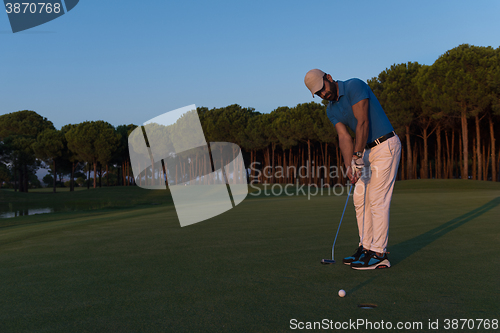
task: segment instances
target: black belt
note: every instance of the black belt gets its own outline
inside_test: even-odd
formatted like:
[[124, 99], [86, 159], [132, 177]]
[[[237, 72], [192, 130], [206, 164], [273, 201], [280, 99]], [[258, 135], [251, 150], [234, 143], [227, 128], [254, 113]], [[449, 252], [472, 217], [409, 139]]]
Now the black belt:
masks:
[[374, 147], [392, 137], [396, 135], [395, 131], [393, 131], [389, 133], [378, 138], [372, 142], [367, 144], [365, 148], [368, 149], [370, 149]]

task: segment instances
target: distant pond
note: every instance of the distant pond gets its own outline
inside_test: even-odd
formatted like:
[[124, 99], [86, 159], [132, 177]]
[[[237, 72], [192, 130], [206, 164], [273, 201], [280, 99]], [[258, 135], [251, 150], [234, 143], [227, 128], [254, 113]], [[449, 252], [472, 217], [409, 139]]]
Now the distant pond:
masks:
[[11, 218], [21, 216], [40, 214], [50, 213], [54, 212], [54, 208], [50, 208], [49, 207], [45, 208], [41, 208], [29, 209], [31, 208], [25, 209], [8, 211], [4, 211], [0, 210], [0, 218]]
[[90, 203], [75, 204], [77, 203], [69, 204], [61, 204], [53, 203], [50, 207], [44, 206], [41, 207], [11, 204], [0, 204], [0, 219], [13, 218], [23, 216], [39, 214], [43, 214], [66, 211], [85, 211], [109, 207], [109, 202], [103, 202], [101, 203], [96, 203], [88, 204]]

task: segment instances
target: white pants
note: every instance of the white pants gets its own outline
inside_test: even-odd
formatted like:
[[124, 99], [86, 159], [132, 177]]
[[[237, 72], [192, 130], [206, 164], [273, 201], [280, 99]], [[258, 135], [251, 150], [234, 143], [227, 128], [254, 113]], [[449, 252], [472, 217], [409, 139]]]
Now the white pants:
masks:
[[363, 157], [365, 167], [361, 177], [357, 182], [354, 191], [353, 200], [356, 212], [360, 241], [359, 245], [363, 245], [364, 248], [375, 252], [385, 253], [388, 243], [389, 221], [390, 204], [401, 155], [401, 142], [397, 135], [370, 149], [365, 149]]

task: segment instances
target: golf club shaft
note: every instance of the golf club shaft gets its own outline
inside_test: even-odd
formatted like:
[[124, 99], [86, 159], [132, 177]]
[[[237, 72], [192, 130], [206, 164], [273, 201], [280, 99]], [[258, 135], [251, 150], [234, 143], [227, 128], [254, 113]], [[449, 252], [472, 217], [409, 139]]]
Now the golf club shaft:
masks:
[[350, 188], [346, 201], [341, 218], [339, 224], [335, 238], [333, 243], [332, 250], [332, 260], [334, 260], [334, 249], [337, 238], [340, 228], [345, 212], [349, 198], [351, 194], [352, 188], [354, 187], [352, 183], [350, 186]]

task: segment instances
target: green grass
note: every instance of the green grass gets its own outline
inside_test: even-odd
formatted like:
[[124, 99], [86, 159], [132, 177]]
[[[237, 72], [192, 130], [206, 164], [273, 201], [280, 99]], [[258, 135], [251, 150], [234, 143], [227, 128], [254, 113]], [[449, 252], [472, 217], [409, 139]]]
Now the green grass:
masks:
[[[135, 186], [130, 187], [106, 187], [86, 190], [86, 188], [76, 188], [74, 192], [69, 192], [68, 188], [58, 189], [56, 193], [52, 193], [52, 189], [36, 189], [26, 193], [15, 192], [11, 190], [0, 190], [0, 213], [20, 211], [30, 209], [53, 208], [57, 214], [50, 214], [50, 216], [40, 215], [42, 221], [67, 215], [60, 215], [59, 212], [73, 212], [79, 215], [82, 211], [86, 212], [104, 209], [110, 210], [137, 207], [149, 207], [152, 205], [174, 205], [169, 191], [148, 191]], [[31, 223], [39, 220], [36, 218], [31, 218], [19, 217], [15, 219], [0, 219], [0, 226], [24, 223]]]
[[[392, 269], [360, 272], [341, 264], [322, 266], [319, 260], [328, 258], [346, 196], [290, 196], [268, 197], [251, 195], [234, 209], [204, 222], [180, 228], [171, 199], [166, 191], [147, 191], [135, 187], [102, 189], [58, 194], [0, 192], [0, 201], [46, 204], [49, 200], [80, 201], [90, 204], [105, 200], [111, 204], [101, 209], [62, 212], [6, 219], [0, 231], [0, 332], [247, 332], [290, 332], [290, 320], [307, 321], [333, 320], [338, 322], [361, 319], [396, 323], [400, 321], [422, 322], [425, 332], [429, 321], [439, 319], [442, 332], [445, 318], [499, 319], [500, 304], [498, 245], [500, 241], [500, 184], [491, 182], [419, 180], [397, 182], [393, 199], [389, 247]], [[353, 252], [357, 245], [357, 230], [351, 201], [343, 221], [335, 250], [337, 261]], [[375, 303], [377, 308], [369, 310], [358, 309], [359, 303]], [[336, 296], [339, 289], [347, 290], [346, 298]]]

